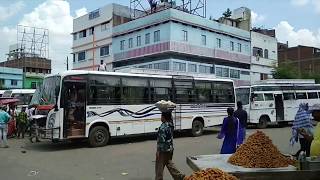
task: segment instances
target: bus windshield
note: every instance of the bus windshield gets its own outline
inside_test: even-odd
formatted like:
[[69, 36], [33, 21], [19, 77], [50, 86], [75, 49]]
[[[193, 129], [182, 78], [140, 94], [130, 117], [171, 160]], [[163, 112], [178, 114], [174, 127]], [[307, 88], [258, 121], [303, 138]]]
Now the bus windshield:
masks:
[[245, 105], [249, 104], [250, 89], [248, 88], [240, 88], [236, 89], [236, 95], [237, 101], [241, 101], [243, 105]]
[[61, 77], [59, 76], [53, 76], [51, 77], [45, 78], [42, 85], [38, 88], [33, 96], [32, 100], [31, 100], [30, 104], [35, 105], [52, 105], [56, 104], [56, 98], [55, 91], [56, 89], [60, 89], [60, 83]]

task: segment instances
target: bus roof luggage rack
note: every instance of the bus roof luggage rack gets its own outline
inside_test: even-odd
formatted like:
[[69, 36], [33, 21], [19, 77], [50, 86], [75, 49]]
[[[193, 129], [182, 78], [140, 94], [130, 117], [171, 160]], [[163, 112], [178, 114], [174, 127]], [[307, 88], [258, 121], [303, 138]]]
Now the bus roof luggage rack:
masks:
[[267, 80], [262, 80], [255, 83], [255, 85], [268, 84], [300, 84], [298, 85], [307, 84], [315, 84], [315, 80], [313, 79], [269, 79]]
[[163, 75], [167, 76], [180, 77], [181, 80], [181, 77], [188, 77], [189, 80], [191, 78], [189, 77], [212, 78], [216, 78], [216, 76], [212, 74], [190, 73], [192, 72], [181, 72], [177, 71], [165, 70], [154, 69], [140, 68], [126, 67], [128, 68], [122, 68], [114, 70], [117, 72], [131, 73], [136, 74], [142, 74], [159, 75]]

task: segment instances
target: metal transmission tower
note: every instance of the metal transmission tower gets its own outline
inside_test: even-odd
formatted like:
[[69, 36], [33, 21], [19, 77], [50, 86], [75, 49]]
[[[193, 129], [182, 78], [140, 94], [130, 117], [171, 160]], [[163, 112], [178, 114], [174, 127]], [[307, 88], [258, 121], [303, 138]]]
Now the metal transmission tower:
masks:
[[131, 18], [134, 19], [138, 18], [157, 12], [170, 8], [178, 9], [179, 10], [195, 15], [206, 18], [206, 0], [130, 0], [130, 8]]
[[19, 53], [18, 57], [32, 57], [49, 58], [49, 30], [47, 29], [42, 28], [25, 26], [21, 25], [17, 25], [17, 48]]

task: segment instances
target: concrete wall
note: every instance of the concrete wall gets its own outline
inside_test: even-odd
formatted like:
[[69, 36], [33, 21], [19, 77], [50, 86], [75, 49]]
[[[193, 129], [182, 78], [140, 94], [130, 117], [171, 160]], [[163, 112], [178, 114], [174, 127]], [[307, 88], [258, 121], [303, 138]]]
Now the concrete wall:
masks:
[[[18, 88], [22, 88], [23, 80], [23, 73], [22, 69], [12, 68], [4, 67], [0, 67], [0, 83], [4, 83], [0, 85], [3, 86], [1, 87], [7, 89]], [[16, 81], [17, 83], [17, 85], [13, 85], [15, 84]]]
[[[251, 60], [251, 83], [253, 83], [257, 81], [260, 81], [261, 74], [265, 74], [269, 77], [267, 78], [272, 78], [273, 67], [278, 65], [278, 56], [277, 43], [277, 39], [273, 37], [269, 36], [256, 32], [251, 31], [251, 52], [253, 52], [253, 47], [257, 47], [263, 49], [263, 55], [262, 57], [258, 57], [253, 54], [252, 53]], [[264, 58], [264, 52], [266, 48], [268, 51], [268, 58]]]

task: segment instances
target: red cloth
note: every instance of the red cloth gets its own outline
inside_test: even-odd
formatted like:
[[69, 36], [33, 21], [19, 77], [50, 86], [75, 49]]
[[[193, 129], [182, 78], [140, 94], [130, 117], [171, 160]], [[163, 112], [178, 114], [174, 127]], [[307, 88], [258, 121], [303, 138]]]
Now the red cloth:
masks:
[[16, 121], [14, 120], [12, 120], [8, 122], [8, 134], [7, 132], [8, 137], [12, 136], [16, 131]]

